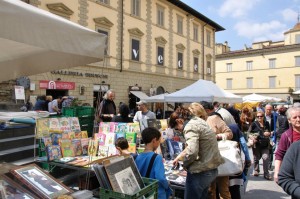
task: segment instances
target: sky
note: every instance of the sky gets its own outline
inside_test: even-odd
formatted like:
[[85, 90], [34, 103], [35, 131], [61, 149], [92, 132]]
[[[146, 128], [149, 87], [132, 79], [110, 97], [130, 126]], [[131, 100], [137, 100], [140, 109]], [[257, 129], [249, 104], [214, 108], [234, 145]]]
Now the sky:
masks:
[[226, 29], [223, 31], [216, 32], [216, 43], [223, 43], [227, 41], [232, 50], [239, 50], [244, 48], [244, 46], [251, 47], [252, 43], [254, 42], [270, 40], [274, 42], [284, 40], [284, 35], [283, 33], [294, 27], [298, 21], [298, 16], [300, 12], [300, 0], [181, 0], [191, 7]]

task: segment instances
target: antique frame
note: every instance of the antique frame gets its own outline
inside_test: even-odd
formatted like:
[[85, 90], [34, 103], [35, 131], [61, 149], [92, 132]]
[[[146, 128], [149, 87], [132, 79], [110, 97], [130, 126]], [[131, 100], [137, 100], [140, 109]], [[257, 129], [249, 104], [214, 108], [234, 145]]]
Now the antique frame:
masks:
[[59, 182], [54, 178], [45, 172], [35, 164], [28, 164], [30, 165], [23, 166], [19, 168], [10, 170], [12, 171], [10, 172], [15, 176], [27, 187], [35, 192], [35, 194], [43, 198], [50, 198], [48, 199], [56, 198], [61, 195], [66, 194], [73, 192], [73, 191], [66, 186]]
[[0, 178], [0, 196], [2, 196], [2, 198], [20, 198], [33, 199], [37, 197], [32, 193], [21, 186], [21, 185], [14, 181], [12, 179], [5, 175], [1, 175]]
[[138, 170], [132, 157], [128, 157], [119, 161], [113, 162], [109, 164], [104, 164], [105, 169], [111, 185], [114, 191], [123, 193], [131, 195], [144, 188], [144, 184], [140, 174]]

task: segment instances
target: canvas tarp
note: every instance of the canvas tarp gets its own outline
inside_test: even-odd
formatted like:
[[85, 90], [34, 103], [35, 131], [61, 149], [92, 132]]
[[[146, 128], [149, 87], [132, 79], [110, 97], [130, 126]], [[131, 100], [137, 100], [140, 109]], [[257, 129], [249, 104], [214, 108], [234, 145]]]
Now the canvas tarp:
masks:
[[210, 102], [217, 101], [221, 103], [233, 103], [242, 102], [242, 98], [241, 98], [237, 96], [229, 96], [228, 92], [227, 94], [226, 94], [223, 89], [217, 86], [217, 85], [210, 81], [204, 80], [198, 80], [198, 81], [180, 90], [165, 96], [165, 101], [168, 102], [176, 102], [187, 103], [205, 101]]
[[104, 52], [106, 48], [107, 37], [104, 35], [84, 27], [46, 11], [25, 3], [19, 0], [0, 0], [0, 71], [0, 81], [5, 81], [23, 76], [27, 76], [45, 72], [88, 64], [101, 61], [104, 57]]
[[145, 100], [145, 101], [150, 103], [153, 102], [164, 102], [165, 100], [165, 96], [169, 95], [167, 94], [169, 93], [165, 93], [157, 95], [156, 95], [149, 97], [143, 100]]
[[261, 95], [254, 93], [253, 94], [247, 95], [243, 97], [243, 102], [276, 102], [283, 101], [282, 99], [274, 97], [272, 97]]

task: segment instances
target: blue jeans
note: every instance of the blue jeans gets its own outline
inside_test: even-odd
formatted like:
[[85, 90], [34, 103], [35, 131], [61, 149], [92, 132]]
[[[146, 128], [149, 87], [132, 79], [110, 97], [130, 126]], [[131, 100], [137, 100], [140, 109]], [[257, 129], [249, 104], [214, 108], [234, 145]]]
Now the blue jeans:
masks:
[[187, 175], [185, 189], [185, 193], [184, 198], [187, 199], [192, 199], [190, 198], [197, 199], [206, 199], [208, 196], [208, 189], [212, 181], [214, 181], [217, 176], [218, 172], [217, 168], [212, 170], [210, 170], [199, 173], [195, 173], [191, 174], [190, 172], [187, 172]]

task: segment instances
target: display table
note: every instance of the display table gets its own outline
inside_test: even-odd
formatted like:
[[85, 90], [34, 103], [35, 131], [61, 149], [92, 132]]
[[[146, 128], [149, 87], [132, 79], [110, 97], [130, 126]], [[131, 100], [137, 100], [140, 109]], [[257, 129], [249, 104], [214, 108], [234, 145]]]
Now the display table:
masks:
[[81, 190], [82, 189], [87, 189], [92, 190], [98, 187], [99, 187], [99, 183], [98, 183], [94, 172], [90, 167], [74, 166], [69, 164], [56, 162], [52, 161], [48, 162], [49, 161], [36, 161], [37, 164], [44, 165], [48, 165], [47, 169], [50, 174], [64, 184], [75, 190], [77, 189]]

